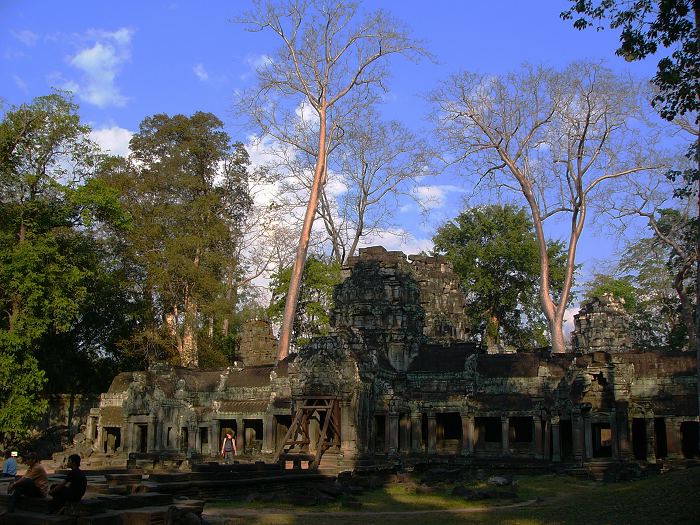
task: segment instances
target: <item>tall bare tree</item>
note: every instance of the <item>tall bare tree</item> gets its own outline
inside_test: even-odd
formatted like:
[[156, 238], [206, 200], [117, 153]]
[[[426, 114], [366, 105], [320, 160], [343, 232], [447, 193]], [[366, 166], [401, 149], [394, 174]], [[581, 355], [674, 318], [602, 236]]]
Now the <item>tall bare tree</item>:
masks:
[[[362, 15], [356, 3], [343, 1], [307, 0], [255, 1], [253, 10], [238, 19], [252, 31], [270, 31], [281, 40], [281, 47], [264, 66], [257, 69], [257, 87], [242, 97], [239, 106], [259, 128], [262, 133], [315, 158], [314, 175], [296, 255], [280, 333], [279, 358], [283, 360], [288, 354], [295, 309], [312, 227], [321, 190], [326, 180], [327, 159], [343, 132], [343, 125], [361, 108], [374, 103], [387, 76], [388, 57], [398, 54], [415, 58], [424, 52], [408, 35], [407, 31], [382, 10]], [[311, 144], [299, 138], [299, 112], [308, 111], [312, 114], [316, 141]]]
[[[498, 77], [464, 73], [453, 76], [434, 93], [433, 99], [438, 108], [438, 129], [452, 162], [466, 164], [485, 186], [513, 190], [524, 198], [532, 216], [540, 257], [539, 296], [549, 327], [553, 352], [565, 352], [563, 319], [571, 291], [577, 248], [591, 203], [595, 202], [602, 182], [650, 169], [642, 155], [648, 146], [639, 136], [640, 126], [633, 120], [643, 115], [638, 86], [633, 81], [617, 77], [599, 64], [575, 63], [561, 71], [528, 66], [521, 72]], [[552, 295], [550, 263], [547, 253], [545, 221], [556, 222], [558, 217], [560, 225], [567, 224], [567, 265], [561, 295]]]

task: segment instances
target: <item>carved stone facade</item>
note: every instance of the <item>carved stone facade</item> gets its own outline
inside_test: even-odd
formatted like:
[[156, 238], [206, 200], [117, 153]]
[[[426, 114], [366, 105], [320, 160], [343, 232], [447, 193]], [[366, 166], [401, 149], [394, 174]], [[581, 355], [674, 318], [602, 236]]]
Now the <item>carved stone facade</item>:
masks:
[[621, 304], [604, 297], [584, 306], [576, 319], [573, 353], [553, 354], [547, 351], [521, 351], [510, 354], [485, 354], [479, 346], [465, 341], [464, 296], [459, 293], [458, 279], [443, 259], [389, 252], [377, 247], [363, 250], [344, 267], [344, 281], [335, 289], [331, 335], [319, 338], [278, 364], [256, 357], [263, 353], [242, 351], [243, 365], [219, 370], [194, 370], [164, 367], [117, 376], [95, 415], [100, 450], [216, 455], [224, 429], [234, 429], [241, 449], [263, 458], [282, 444], [296, 407], [313, 398], [337, 398], [340, 408], [340, 449], [335, 452], [347, 461], [383, 457], [419, 458], [435, 455], [488, 458], [509, 456], [549, 461], [580, 461], [601, 457], [654, 462], [659, 456], [672, 458], [697, 455], [698, 420], [696, 362], [694, 354], [634, 350], [626, 335], [626, 318]]

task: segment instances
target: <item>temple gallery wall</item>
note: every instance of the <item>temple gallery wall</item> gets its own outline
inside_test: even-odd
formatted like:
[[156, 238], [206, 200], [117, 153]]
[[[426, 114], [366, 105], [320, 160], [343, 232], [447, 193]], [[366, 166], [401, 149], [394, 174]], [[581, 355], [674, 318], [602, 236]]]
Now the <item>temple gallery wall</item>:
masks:
[[[241, 361], [225, 369], [200, 370], [157, 365], [146, 371], [119, 374], [87, 417], [87, 431], [96, 458], [154, 457], [206, 461], [217, 454], [225, 430], [234, 431], [239, 450], [264, 460], [283, 449], [290, 426], [300, 426], [308, 442], [298, 448], [315, 455], [322, 446], [325, 459], [347, 465], [368, 458], [451, 456], [483, 458], [520, 457], [553, 462], [582, 461], [599, 458], [653, 462], [660, 458], [694, 457], [698, 452], [697, 362], [693, 353], [637, 350], [629, 342], [627, 317], [620, 303], [608, 295], [587, 303], [576, 317], [570, 354], [553, 354], [548, 350], [506, 352], [469, 343], [464, 313], [465, 296], [449, 263], [439, 257], [409, 256], [375, 247], [364, 249], [344, 267], [344, 281], [335, 288], [331, 335], [319, 338], [281, 362], [275, 363], [276, 342], [266, 321], [255, 321], [247, 325], [242, 336]], [[333, 400], [333, 424], [325, 424], [332, 412], [301, 410], [315, 400]]]

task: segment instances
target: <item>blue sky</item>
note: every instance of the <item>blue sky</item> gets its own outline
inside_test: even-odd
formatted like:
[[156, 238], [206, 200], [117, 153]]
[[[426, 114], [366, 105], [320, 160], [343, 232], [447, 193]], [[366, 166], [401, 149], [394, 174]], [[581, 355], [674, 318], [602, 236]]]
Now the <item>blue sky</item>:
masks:
[[[92, 126], [100, 142], [117, 153], [124, 153], [129, 138], [144, 117], [162, 112], [171, 114], [210, 111], [223, 119], [233, 139], [245, 141], [249, 133], [230, 111], [235, 92], [251, 84], [256, 63], [278, 45], [269, 35], [250, 33], [230, 20], [248, 8], [248, 1], [128, 1], [110, 2], [66, 0], [60, 2], [4, 0], [0, 7], [0, 95], [8, 104], [18, 104], [49, 92], [52, 86], [74, 90], [83, 119]], [[451, 73], [463, 69], [495, 74], [516, 70], [524, 62], [560, 66], [579, 59], [605, 60], [609, 67], [649, 79], [655, 70], [655, 62], [626, 63], [614, 55], [618, 36], [610, 31], [578, 31], [558, 16], [570, 3], [562, 0], [521, 1], [504, 0], [500, 2], [431, 0], [375, 1], [365, 3], [367, 8], [383, 7], [408, 26], [439, 62], [415, 64], [397, 59], [393, 64], [390, 92], [383, 110], [388, 117], [397, 118], [415, 130], [427, 129], [425, 94]], [[428, 218], [412, 214], [399, 219], [413, 237], [407, 244], [390, 246], [409, 252], [428, 247], [435, 224], [459, 213], [465, 181], [447, 172], [425, 184], [441, 199]], [[578, 261], [584, 264], [584, 276], [613, 256], [614, 239], [590, 227], [582, 239]]]

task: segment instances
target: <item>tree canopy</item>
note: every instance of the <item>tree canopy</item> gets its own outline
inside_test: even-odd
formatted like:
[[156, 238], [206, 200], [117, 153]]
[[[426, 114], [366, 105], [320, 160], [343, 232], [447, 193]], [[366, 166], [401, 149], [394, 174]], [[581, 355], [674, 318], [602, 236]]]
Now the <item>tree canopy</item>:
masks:
[[[524, 208], [520, 208], [510, 205], [486, 205], [465, 210], [457, 217], [439, 228], [433, 239], [435, 253], [447, 256], [452, 263], [468, 296], [467, 310], [472, 326], [471, 333], [484, 333], [485, 343], [489, 347], [505, 343], [521, 347], [546, 346], [546, 326], [538, 306], [538, 284], [540, 272], [539, 253], [532, 222]], [[548, 255], [550, 262], [551, 285], [555, 294], [560, 294], [565, 270], [566, 257], [560, 242], [548, 242]]]

